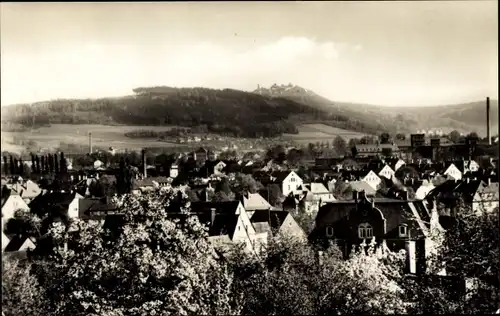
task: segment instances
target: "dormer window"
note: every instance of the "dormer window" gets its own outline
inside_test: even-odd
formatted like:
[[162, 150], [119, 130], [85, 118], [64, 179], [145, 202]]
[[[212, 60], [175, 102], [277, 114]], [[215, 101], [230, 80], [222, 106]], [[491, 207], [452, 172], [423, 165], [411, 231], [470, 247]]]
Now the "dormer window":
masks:
[[399, 237], [401, 238], [408, 237], [408, 228], [406, 224], [401, 224], [398, 229], [399, 231]]
[[367, 223], [363, 223], [358, 226], [358, 235], [360, 239], [365, 239], [372, 238], [373, 236], [373, 230], [371, 225]]
[[329, 226], [327, 226], [326, 229], [326, 236], [328, 237], [332, 237], [334, 236], [334, 232], [333, 227]]

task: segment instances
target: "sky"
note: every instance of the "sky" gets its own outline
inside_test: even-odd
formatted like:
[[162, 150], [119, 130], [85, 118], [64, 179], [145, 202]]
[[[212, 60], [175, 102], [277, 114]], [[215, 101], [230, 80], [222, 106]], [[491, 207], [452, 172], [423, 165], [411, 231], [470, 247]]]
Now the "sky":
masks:
[[311, 90], [334, 101], [338, 101], [393, 106], [418, 106], [448, 104], [482, 100], [487, 96], [498, 99], [498, 16], [497, 1], [483, 1], [347, 2], [334, 1], [330, 2], [250, 2], [116, 3], [0, 3], [1, 77], [1, 105], [49, 100], [59, 98], [91, 98], [130, 95], [133, 88], [149, 86], [228, 88], [252, 91], [261, 86], [292, 83]]

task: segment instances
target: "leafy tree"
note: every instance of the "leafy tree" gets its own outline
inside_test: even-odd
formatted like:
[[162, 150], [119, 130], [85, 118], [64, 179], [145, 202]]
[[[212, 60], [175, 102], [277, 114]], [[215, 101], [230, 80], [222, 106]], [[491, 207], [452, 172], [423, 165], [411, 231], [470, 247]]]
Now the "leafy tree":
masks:
[[360, 144], [375, 144], [375, 139], [373, 137], [369, 136], [363, 136], [359, 141]]
[[272, 184], [268, 186], [269, 194], [269, 203], [274, 206], [278, 206], [281, 204], [282, 194], [280, 187], [276, 184]]
[[380, 144], [386, 144], [390, 143], [391, 137], [389, 133], [385, 132], [381, 134], [380, 133], [379, 141], [380, 139]]
[[340, 155], [345, 154], [347, 146], [346, 140], [341, 137], [342, 136], [338, 136], [334, 139], [333, 143], [333, 147]]
[[67, 173], [68, 169], [67, 171], [67, 164], [65, 156], [64, 158], [64, 154], [65, 153], [61, 152], [60, 157], [60, 169], [61, 173]]
[[9, 166], [10, 168], [10, 173], [11, 175], [15, 175], [16, 173], [16, 167], [15, 165], [13, 156], [10, 156]]
[[461, 140], [460, 139], [461, 136], [459, 132], [455, 130], [453, 130], [448, 136], [448, 137], [452, 142], [457, 143]]
[[37, 216], [29, 211], [24, 210], [20, 209], [15, 211], [14, 217], [9, 220], [6, 225], [5, 230], [6, 235], [18, 235], [34, 237], [38, 238], [41, 237], [41, 229], [42, 219]]
[[357, 146], [353, 146], [352, 148], [351, 146], [351, 153], [352, 157], [356, 157], [358, 153], [358, 151], [356, 147]]
[[[142, 315], [239, 314], [239, 297], [233, 296], [231, 290], [232, 274], [225, 266], [216, 260], [214, 250], [207, 238], [207, 229], [194, 217], [188, 216], [187, 196], [180, 190], [165, 187], [140, 196], [125, 195], [115, 202], [121, 214], [119, 230], [104, 229], [97, 221], [84, 222], [77, 219], [71, 225], [76, 229], [74, 238], [67, 234], [65, 228], [60, 225], [54, 225], [49, 232], [55, 246], [55, 252], [45, 270], [51, 271], [51, 277], [46, 284], [48, 296], [52, 304], [51, 315], [61, 315], [91, 313], [102, 315]], [[171, 220], [165, 207], [173, 204], [179, 205], [187, 218], [181, 224]], [[63, 246], [66, 240], [74, 245], [68, 251]]]
[[60, 171], [60, 167], [59, 160], [57, 154], [54, 154], [53, 157], [54, 171], [57, 173], [61, 172]]
[[9, 165], [7, 159], [7, 157], [5, 156], [3, 156], [4, 168], [4, 173], [7, 174], [9, 173]]
[[19, 174], [24, 177], [25, 175], [26, 177], [25, 170], [25, 166], [23, 162], [22, 161], [21, 159], [19, 162], [19, 168], [18, 166]]
[[232, 186], [237, 193], [241, 194], [246, 192], [255, 193], [262, 189], [263, 185], [259, 182], [254, 179], [251, 174], [237, 173], [235, 177], [235, 180]]
[[396, 136], [396, 140], [404, 140], [406, 139], [406, 135], [402, 133], [397, 133]]
[[19, 315], [34, 316], [42, 314], [46, 310], [44, 292], [39, 283], [35, 275], [31, 272], [31, 264], [2, 256], [2, 313], [6, 316], [15, 316]]
[[39, 175], [41, 172], [40, 159], [38, 155], [35, 157], [36, 167], [36, 171]]

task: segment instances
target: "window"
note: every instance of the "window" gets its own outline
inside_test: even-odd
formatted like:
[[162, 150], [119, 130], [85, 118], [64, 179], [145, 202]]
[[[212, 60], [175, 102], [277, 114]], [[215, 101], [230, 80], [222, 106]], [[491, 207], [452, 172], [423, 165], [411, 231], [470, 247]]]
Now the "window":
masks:
[[288, 190], [291, 190], [291, 186], [289, 184], [288, 186]]
[[358, 234], [359, 238], [363, 239], [372, 238], [373, 236], [373, 230], [371, 225], [367, 223], [363, 223], [359, 225], [358, 230]]
[[408, 237], [408, 228], [406, 224], [403, 224], [399, 225], [399, 237]]
[[296, 179], [293, 177], [291, 178], [291, 182], [295, 182]]
[[332, 227], [331, 226], [327, 226], [326, 229], [326, 236], [329, 237], [333, 237], [334, 233], [334, 231]]

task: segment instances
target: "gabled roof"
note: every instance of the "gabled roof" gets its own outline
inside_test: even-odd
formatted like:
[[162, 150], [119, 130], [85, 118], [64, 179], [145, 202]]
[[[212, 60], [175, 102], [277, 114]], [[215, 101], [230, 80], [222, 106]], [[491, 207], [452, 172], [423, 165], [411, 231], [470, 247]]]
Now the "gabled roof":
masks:
[[449, 180], [439, 185], [429, 192], [428, 196], [429, 198], [434, 197], [450, 197], [455, 194], [463, 197], [467, 200], [471, 200], [476, 192], [477, 192], [481, 184], [481, 180], [465, 180], [459, 181]]
[[269, 209], [273, 207], [258, 193], [248, 193], [250, 192], [246, 193], [242, 196], [242, 203], [246, 210], [249, 211], [264, 209]]
[[304, 185], [306, 189], [312, 193], [313, 194], [328, 194], [330, 193], [323, 183], [313, 182], [312, 183], [306, 184]]
[[35, 240], [26, 236], [17, 235], [13, 237], [3, 251], [8, 252], [19, 251], [19, 250], [24, 247], [22, 246], [27, 247], [34, 249], [36, 246], [34, 241]]
[[348, 183], [348, 188], [349, 188], [353, 191], [362, 192], [364, 191], [368, 196], [372, 196], [376, 194], [376, 190], [370, 185], [364, 181], [352, 181]]
[[275, 179], [274, 182], [277, 183], [282, 183], [285, 179], [291, 172], [292, 171], [275, 171], [271, 173], [271, 176]]
[[234, 235], [237, 224], [239, 219], [239, 215], [233, 214], [219, 214], [215, 216], [214, 220], [209, 229], [209, 235], [212, 236], [228, 235], [231, 240]]
[[[279, 230], [284, 222], [287, 216], [292, 216], [286, 211], [277, 211], [263, 210], [259, 210], [254, 212], [250, 220], [255, 228], [255, 223], [267, 223], [271, 228], [275, 230]], [[261, 228], [266, 225], [260, 225]]]
[[1, 240], [2, 246], [2, 252], [5, 249], [10, 242], [10, 238], [6, 236], [4, 232], [2, 230], [2, 242]]

